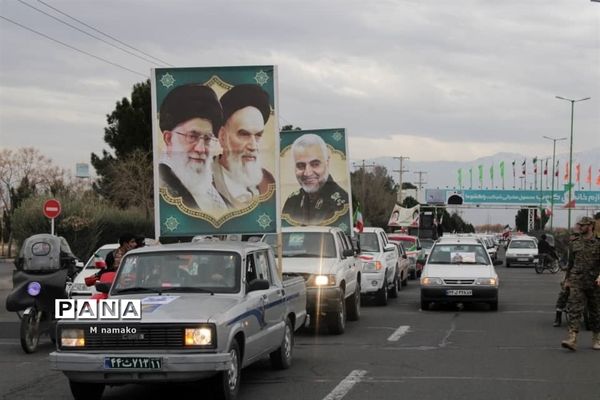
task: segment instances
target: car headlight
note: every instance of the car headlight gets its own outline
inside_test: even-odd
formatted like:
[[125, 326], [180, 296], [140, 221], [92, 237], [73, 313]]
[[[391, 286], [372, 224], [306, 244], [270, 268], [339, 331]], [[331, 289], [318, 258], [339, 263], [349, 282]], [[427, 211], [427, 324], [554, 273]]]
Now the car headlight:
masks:
[[495, 286], [499, 285], [498, 284], [498, 280], [495, 278], [477, 278], [475, 283], [478, 285]]
[[81, 347], [85, 346], [85, 342], [84, 331], [83, 329], [63, 329], [60, 335], [60, 339], [61, 347]]
[[327, 274], [323, 274], [321, 275], [312, 275], [307, 283], [307, 286], [335, 286], [336, 284], [336, 280], [335, 275]]
[[379, 261], [376, 261], [372, 262], [367, 262], [363, 263], [363, 271], [366, 272], [374, 272], [379, 271], [383, 269], [383, 264]]
[[201, 327], [193, 328], [185, 328], [185, 346], [213, 346], [213, 328], [206, 326]]
[[431, 286], [442, 285], [444, 284], [441, 278], [429, 277], [424, 277], [426, 278], [421, 278], [421, 282], [420, 280], [422, 286]]

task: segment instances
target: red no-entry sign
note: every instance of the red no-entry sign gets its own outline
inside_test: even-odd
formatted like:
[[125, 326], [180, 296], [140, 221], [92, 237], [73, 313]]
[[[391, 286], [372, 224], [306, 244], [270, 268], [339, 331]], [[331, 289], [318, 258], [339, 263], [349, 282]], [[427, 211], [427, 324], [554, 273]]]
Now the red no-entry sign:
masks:
[[43, 206], [43, 214], [48, 218], [53, 219], [59, 216], [61, 212], [61, 205], [59, 201], [55, 199], [50, 199], [45, 202]]

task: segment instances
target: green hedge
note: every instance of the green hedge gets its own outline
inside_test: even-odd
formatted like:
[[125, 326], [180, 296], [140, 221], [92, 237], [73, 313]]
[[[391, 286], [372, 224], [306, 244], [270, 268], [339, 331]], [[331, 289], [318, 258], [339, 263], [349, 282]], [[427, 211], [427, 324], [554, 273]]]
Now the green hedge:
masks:
[[[145, 217], [143, 210], [133, 209], [123, 210], [97, 198], [92, 193], [82, 196], [67, 195], [55, 197], [61, 202], [61, 215], [55, 219], [55, 233], [66, 238], [76, 256], [85, 262], [99, 246], [109, 243], [116, 243], [122, 233], [142, 234], [148, 237], [154, 237], [154, 221]], [[43, 204], [49, 197], [43, 196], [28, 198], [15, 211], [13, 221], [13, 229], [14, 237], [19, 247], [24, 239], [34, 234], [41, 233], [51, 233], [51, 222], [42, 213]]]

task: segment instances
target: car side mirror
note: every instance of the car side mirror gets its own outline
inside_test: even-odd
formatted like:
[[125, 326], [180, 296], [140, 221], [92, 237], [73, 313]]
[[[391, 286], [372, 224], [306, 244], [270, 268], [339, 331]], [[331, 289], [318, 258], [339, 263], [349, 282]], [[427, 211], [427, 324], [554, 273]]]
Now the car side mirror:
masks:
[[384, 252], [392, 252], [394, 250], [395, 246], [393, 245], [388, 245], [384, 248]]
[[494, 266], [501, 266], [503, 263], [503, 261], [501, 260], [495, 260], [493, 263]]
[[345, 259], [347, 257], [351, 257], [355, 255], [355, 251], [352, 249], [345, 249], [342, 251], [342, 255]]
[[415, 249], [420, 250], [422, 249], [422, 246], [416, 246], [418, 247]]
[[75, 267], [80, 270], [83, 269], [84, 265], [84, 263], [83, 262], [78, 260], [77, 262], [76, 260]]
[[107, 294], [109, 293], [112, 282], [101, 282], [99, 281], [95, 283], [95, 287], [98, 292]]
[[248, 293], [250, 292], [269, 289], [270, 285], [268, 281], [263, 279], [255, 279], [250, 282], [248, 286]]

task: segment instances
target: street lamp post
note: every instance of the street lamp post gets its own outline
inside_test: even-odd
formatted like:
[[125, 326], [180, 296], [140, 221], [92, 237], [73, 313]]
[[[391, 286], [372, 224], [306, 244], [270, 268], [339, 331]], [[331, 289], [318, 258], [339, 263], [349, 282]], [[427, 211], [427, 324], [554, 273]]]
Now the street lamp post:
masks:
[[574, 110], [574, 103], [591, 99], [591, 97], [584, 98], [575, 100], [573, 99], [569, 99], [559, 96], [554, 96], [558, 99], [567, 101], [571, 102], [571, 113], [570, 136], [569, 164], [569, 172], [568, 195], [568, 230], [571, 231], [571, 214], [572, 188], [572, 163], [573, 141], [573, 132]]
[[552, 233], [553, 229], [553, 218], [554, 212], [553, 208], [554, 204], [554, 182], [556, 162], [555, 161], [555, 157], [556, 141], [566, 140], [567, 138], [566, 137], [558, 138], [553, 138], [546, 136], [542, 137], [553, 141], [552, 173], [551, 186], [551, 205], [550, 226], [550, 230]]

